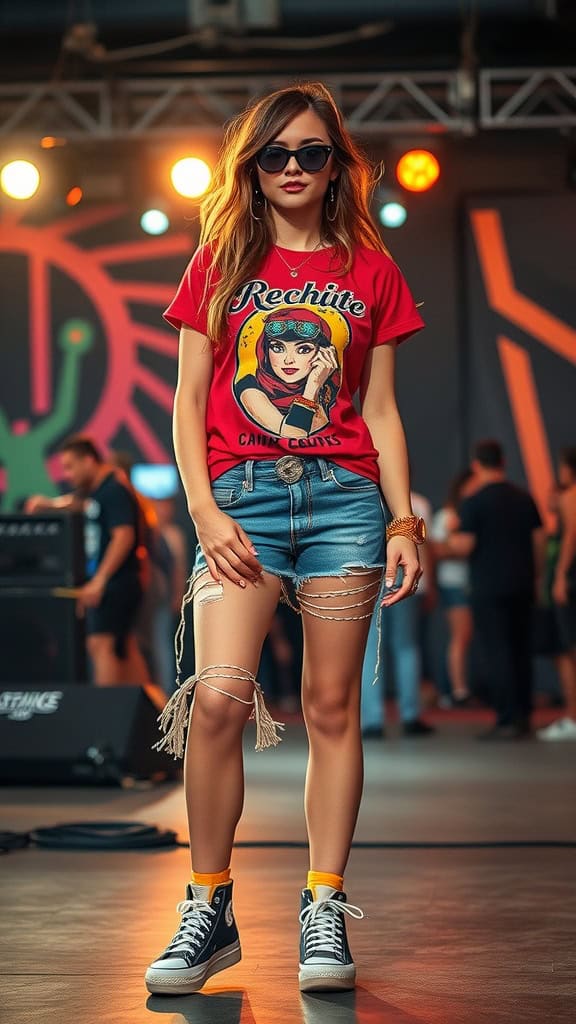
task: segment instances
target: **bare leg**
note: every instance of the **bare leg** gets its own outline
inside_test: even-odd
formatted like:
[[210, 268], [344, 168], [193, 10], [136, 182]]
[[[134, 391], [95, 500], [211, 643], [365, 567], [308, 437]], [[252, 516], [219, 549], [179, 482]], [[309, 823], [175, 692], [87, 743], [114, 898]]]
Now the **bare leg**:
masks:
[[453, 697], [460, 697], [467, 696], [469, 692], [468, 681], [467, 660], [468, 652], [472, 637], [472, 617], [469, 607], [462, 606], [447, 609], [446, 614], [450, 632], [450, 638], [447, 653], [448, 670]]
[[100, 633], [87, 636], [87, 649], [93, 665], [94, 681], [97, 686], [116, 686], [122, 682], [122, 665], [115, 652], [115, 637], [111, 634]]
[[[310, 749], [306, 779], [305, 804], [310, 850], [311, 869], [343, 875], [348, 858], [361, 798], [363, 782], [363, 760], [360, 725], [360, 694], [363, 657], [371, 617], [347, 622], [347, 617], [371, 612], [380, 586], [381, 569], [368, 574], [310, 580], [301, 587], [300, 594], [304, 596], [330, 591], [342, 592], [371, 583], [371, 589], [355, 596], [322, 599], [322, 614], [333, 615], [333, 619], [318, 618], [306, 611], [306, 600], [303, 605], [304, 652], [302, 702]], [[341, 608], [368, 597], [369, 603], [360, 608]], [[320, 603], [317, 599], [313, 604], [319, 611]]]
[[[219, 872], [229, 867], [234, 834], [243, 808], [244, 784], [242, 734], [252, 708], [198, 683], [195, 692], [188, 734], [185, 761], [185, 781], [192, 864], [195, 871], [203, 873]], [[219, 583], [206, 587], [195, 600], [194, 617], [197, 674], [208, 666], [235, 666], [256, 674], [263, 643], [279, 599], [280, 580], [266, 573], [257, 587], [249, 586], [244, 590], [224, 579], [222, 597]], [[209, 682], [245, 700], [251, 700], [254, 688], [249, 682], [213, 676]]]
[[135, 634], [130, 634], [125, 638], [126, 652], [126, 657], [120, 660], [122, 680], [123, 684], [142, 685], [151, 685], [151, 681], [145, 660], [138, 645]]
[[564, 698], [566, 716], [576, 722], [576, 651], [575, 653], [563, 654], [556, 657], [555, 662], [556, 667], [560, 680]]

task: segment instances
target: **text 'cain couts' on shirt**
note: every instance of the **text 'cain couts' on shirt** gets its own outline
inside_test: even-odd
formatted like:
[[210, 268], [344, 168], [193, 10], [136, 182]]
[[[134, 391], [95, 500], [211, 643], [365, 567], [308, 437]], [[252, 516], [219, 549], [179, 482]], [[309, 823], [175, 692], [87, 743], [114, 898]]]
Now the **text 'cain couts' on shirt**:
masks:
[[[377, 453], [368, 429], [353, 404], [369, 349], [397, 339], [402, 342], [424, 325], [401, 271], [386, 254], [363, 247], [356, 248], [350, 272], [344, 273], [335, 248], [319, 249], [294, 275], [286, 264], [296, 269], [306, 254], [274, 247], [268, 253], [254, 278], [246, 281], [236, 293], [229, 310], [227, 335], [214, 350], [214, 365], [206, 416], [209, 473], [212, 480], [237, 464], [252, 459], [277, 459], [289, 453], [300, 457], [321, 456], [378, 483]], [[164, 316], [177, 330], [184, 324], [206, 336], [208, 306], [219, 277], [210, 270], [211, 247], [205, 245], [195, 253]]]

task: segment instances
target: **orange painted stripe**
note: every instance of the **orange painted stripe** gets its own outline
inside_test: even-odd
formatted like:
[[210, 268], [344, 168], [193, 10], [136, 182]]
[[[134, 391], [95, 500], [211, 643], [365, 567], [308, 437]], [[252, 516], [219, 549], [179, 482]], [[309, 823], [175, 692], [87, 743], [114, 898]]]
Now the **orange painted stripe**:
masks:
[[29, 294], [31, 357], [30, 363], [31, 381], [31, 405], [34, 415], [41, 415], [49, 412], [52, 406], [52, 366], [50, 333], [51, 299], [48, 283], [49, 268], [42, 254], [33, 251], [29, 260]]
[[183, 253], [190, 253], [192, 247], [190, 236], [183, 234], [178, 234], [165, 237], [125, 243], [117, 243], [92, 249], [90, 254], [102, 264], [108, 265], [126, 262], [144, 261], [172, 255], [179, 255]]
[[173, 410], [174, 400], [174, 385], [170, 385], [156, 375], [144, 365], [138, 364], [133, 371], [133, 382], [138, 387], [171, 415]]
[[547, 526], [552, 527], [554, 520], [548, 508], [549, 497], [555, 482], [554, 472], [535, 380], [529, 355], [519, 346], [503, 335], [498, 337], [498, 348], [501, 362], [529, 487], [539, 509], [542, 520]]
[[171, 301], [174, 296], [174, 289], [173, 285], [169, 285], [139, 281], [134, 281], [130, 282], [114, 282], [115, 291], [126, 301], [131, 301], [144, 304], [167, 306]]
[[144, 418], [133, 404], [127, 408], [124, 418], [125, 425], [131, 433], [143, 455], [152, 463], [165, 463], [170, 461], [170, 457]]
[[576, 365], [576, 330], [540, 306], [531, 299], [517, 291], [511, 270], [499, 212], [493, 208], [471, 211], [471, 222], [481, 266], [486, 291], [491, 307], [541, 342], [554, 352]]

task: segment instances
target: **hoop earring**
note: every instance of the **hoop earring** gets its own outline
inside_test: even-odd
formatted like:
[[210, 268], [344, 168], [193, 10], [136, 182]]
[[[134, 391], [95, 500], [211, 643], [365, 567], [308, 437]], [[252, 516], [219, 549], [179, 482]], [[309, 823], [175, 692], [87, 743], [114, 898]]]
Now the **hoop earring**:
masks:
[[266, 214], [268, 206], [268, 202], [267, 199], [259, 188], [255, 186], [251, 200], [250, 209], [252, 218], [257, 221], [263, 221], [265, 217], [258, 217], [254, 211], [254, 201]]
[[[336, 219], [338, 212], [338, 199], [333, 181], [331, 180], [328, 191], [328, 196], [326, 204], [326, 216], [329, 221], [332, 222]], [[333, 207], [333, 213], [331, 217], [329, 207], [331, 203]]]

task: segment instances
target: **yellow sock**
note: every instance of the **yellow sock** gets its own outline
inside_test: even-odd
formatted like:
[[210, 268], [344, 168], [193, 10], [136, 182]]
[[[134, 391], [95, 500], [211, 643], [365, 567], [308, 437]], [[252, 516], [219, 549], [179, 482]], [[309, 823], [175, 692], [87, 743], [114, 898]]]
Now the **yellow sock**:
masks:
[[231, 873], [231, 869], [229, 868], [217, 873], [199, 873], [192, 870], [191, 875], [191, 883], [196, 885], [209, 886], [210, 888], [209, 899], [211, 899], [215, 889], [219, 885], [230, 881]]
[[316, 886], [323, 885], [329, 886], [339, 891], [343, 891], [343, 877], [332, 873], [315, 871], [309, 870], [307, 878], [307, 886], [312, 892], [313, 898], [316, 899]]

